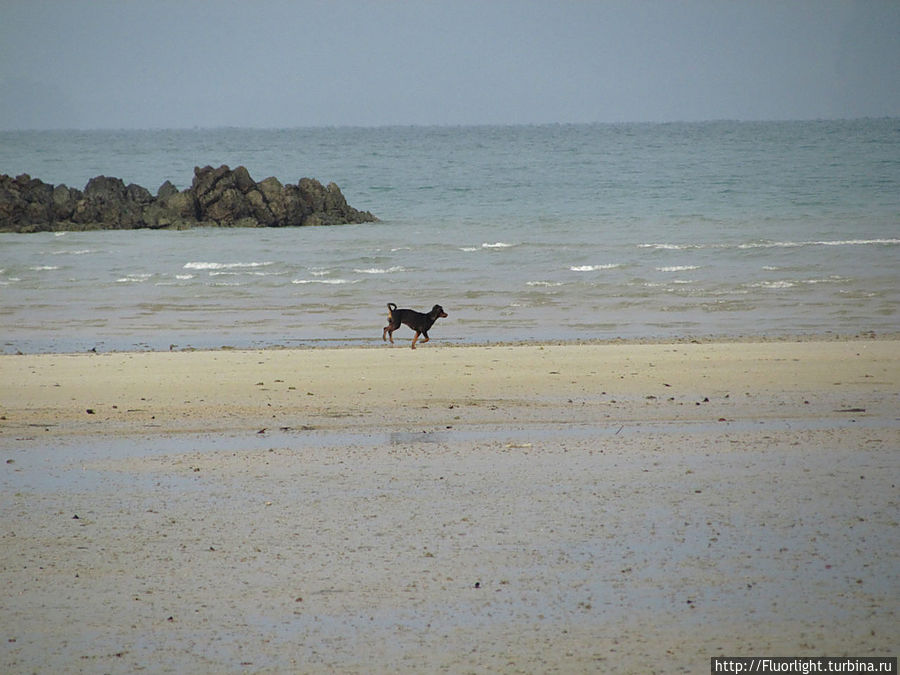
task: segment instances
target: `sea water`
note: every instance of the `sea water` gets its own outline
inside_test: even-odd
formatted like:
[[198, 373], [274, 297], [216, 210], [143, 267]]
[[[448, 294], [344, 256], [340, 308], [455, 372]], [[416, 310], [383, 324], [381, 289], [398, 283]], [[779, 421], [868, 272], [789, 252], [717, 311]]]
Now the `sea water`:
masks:
[[880, 333], [900, 331], [900, 119], [803, 122], [355, 128], [0, 132], [0, 173], [23, 174], [81, 189], [93, 175], [116, 176], [154, 191], [166, 180], [188, 188], [196, 165], [245, 165], [256, 181], [272, 175], [287, 184], [307, 176], [338, 183], [351, 206], [375, 213], [378, 223], [326, 227], [0, 234], [0, 350], [8, 352], [380, 344], [388, 302], [425, 311], [438, 302], [449, 313], [430, 333], [443, 342], [472, 342]]

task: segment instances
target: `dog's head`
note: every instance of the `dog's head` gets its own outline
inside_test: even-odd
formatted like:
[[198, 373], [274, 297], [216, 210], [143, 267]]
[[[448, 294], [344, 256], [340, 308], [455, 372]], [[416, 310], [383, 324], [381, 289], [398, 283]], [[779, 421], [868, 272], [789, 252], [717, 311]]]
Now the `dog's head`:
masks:
[[441, 306], [436, 304], [432, 309], [430, 313], [433, 317], [438, 318], [445, 318], [448, 316]]

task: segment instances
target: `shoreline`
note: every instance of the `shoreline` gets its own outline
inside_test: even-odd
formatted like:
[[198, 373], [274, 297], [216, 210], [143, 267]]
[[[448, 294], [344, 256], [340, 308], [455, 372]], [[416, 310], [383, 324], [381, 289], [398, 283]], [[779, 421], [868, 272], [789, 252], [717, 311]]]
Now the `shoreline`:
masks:
[[[431, 349], [444, 347], [467, 348], [517, 346], [558, 346], [636, 344], [738, 343], [825, 342], [868, 340], [900, 340], [900, 331], [884, 331], [866, 330], [851, 333], [821, 332], [798, 333], [734, 334], [704, 334], [673, 336], [664, 336], [583, 338], [545, 338], [486, 340], [466, 340], [450, 336], [435, 337]], [[153, 347], [146, 343], [133, 343], [127, 348], [103, 347], [105, 340], [83, 341], [84, 346], [78, 349], [46, 349], [23, 352], [13, 339], [6, 339], [2, 348], [11, 351], [0, 351], [0, 356], [16, 356], [64, 354], [232, 351], [304, 350], [317, 349], [376, 349], [385, 348], [384, 342], [378, 336], [372, 337], [339, 339], [325, 338], [299, 338], [288, 341], [262, 341], [252, 344], [243, 343], [193, 346], [187, 340], [185, 345], [170, 343], [168, 347]], [[397, 336], [398, 347], [411, 340], [410, 335]], [[91, 349], [87, 344], [95, 344]]]
[[900, 339], [876, 339], [453, 346], [435, 339], [412, 350], [400, 339], [394, 348], [283, 349], [0, 355], [0, 443], [4, 447], [0, 505], [5, 514], [0, 561], [8, 591], [0, 663], [10, 672], [94, 670], [118, 674], [148, 668], [195, 673], [294, 672], [617, 672], [706, 670], [711, 656], [892, 656], [898, 634], [897, 487], [900, 465]]

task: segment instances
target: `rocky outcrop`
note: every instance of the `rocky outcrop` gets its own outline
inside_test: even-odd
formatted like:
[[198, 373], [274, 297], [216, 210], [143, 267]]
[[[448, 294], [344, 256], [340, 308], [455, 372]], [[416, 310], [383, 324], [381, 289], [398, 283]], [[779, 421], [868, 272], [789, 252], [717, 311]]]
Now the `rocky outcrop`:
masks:
[[296, 185], [282, 185], [274, 176], [255, 183], [244, 166], [232, 170], [224, 165], [219, 167], [196, 167], [190, 189], [179, 191], [169, 180], [162, 184], [154, 197], [147, 189], [135, 184], [125, 185], [121, 179], [101, 176], [91, 179], [82, 191], [62, 185], [52, 186], [25, 174], [15, 177], [0, 174], [0, 231], [25, 232], [68, 230], [159, 228], [184, 229], [197, 226], [244, 227], [278, 227], [372, 222], [377, 220], [371, 213], [358, 211], [348, 205], [338, 186], [332, 182], [325, 187], [315, 179], [301, 178]]

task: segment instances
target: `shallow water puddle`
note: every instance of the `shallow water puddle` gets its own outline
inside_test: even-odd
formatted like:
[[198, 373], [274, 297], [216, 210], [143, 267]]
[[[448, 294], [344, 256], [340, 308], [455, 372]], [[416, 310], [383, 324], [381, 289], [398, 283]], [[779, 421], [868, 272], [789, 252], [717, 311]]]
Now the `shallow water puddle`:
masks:
[[[377, 432], [298, 430], [288, 429], [264, 433], [180, 434], [127, 437], [77, 436], [46, 439], [18, 439], [9, 443], [2, 457], [7, 469], [0, 478], [0, 489], [14, 491], [54, 491], [62, 488], [91, 490], [110, 484], [110, 471], [96, 469], [97, 464], [118, 460], [227, 451], [244, 452], [281, 447], [304, 448], [372, 448], [382, 446], [448, 445], [455, 443], [500, 443], [509, 449], [529, 449], [536, 443], [555, 441], [618, 437], [650, 433], [706, 434], [769, 431], [810, 431], [826, 429], [871, 428], [900, 429], [900, 419], [857, 416], [851, 418], [835, 418], [742, 420], [715, 422], [630, 422], [601, 425], [580, 425], [509, 428], [478, 428]], [[114, 483], [152, 481], [158, 484], [159, 478], [120, 473]], [[198, 482], [172, 475], [166, 478], [184, 488], [198, 489]]]

